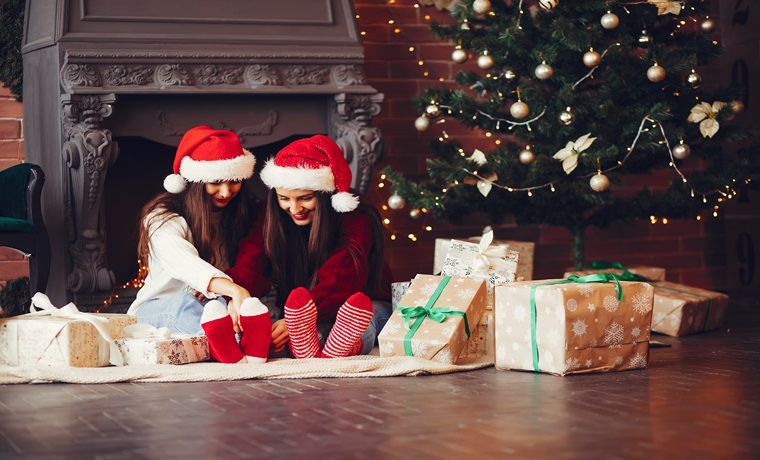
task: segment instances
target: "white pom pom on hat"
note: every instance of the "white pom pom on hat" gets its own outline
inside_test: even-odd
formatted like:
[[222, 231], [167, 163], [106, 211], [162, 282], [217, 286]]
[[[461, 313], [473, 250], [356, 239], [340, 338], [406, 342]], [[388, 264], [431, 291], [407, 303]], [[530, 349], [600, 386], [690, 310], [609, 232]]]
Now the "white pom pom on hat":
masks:
[[181, 140], [176, 152], [173, 167], [173, 173], [164, 179], [164, 188], [171, 193], [182, 193], [187, 187], [187, 182], [197, 182], [201, 183], [244, 180], [252, 177], [256, 159], [250, 151], [243, 149], [239, 138], [234, 132], [226, 130], [216, 130], [206, 126], [198, 126], [187, 131]]
[[341, 213], [355, 210], [359, 204], [359, 198], [348, 191], [352, 180], [352, 173], [341, 149], [332, 139], [323, 135], [316, 135], [311, 137], [294, 141], [279, 151], [274, 158], [268, 160], [261, 172], [260, 177], [268, 188], [282, 188], [292, 190], [310, 190], [328, 192], [335, 192], [331, 199], [331, 203], [334, 210]]

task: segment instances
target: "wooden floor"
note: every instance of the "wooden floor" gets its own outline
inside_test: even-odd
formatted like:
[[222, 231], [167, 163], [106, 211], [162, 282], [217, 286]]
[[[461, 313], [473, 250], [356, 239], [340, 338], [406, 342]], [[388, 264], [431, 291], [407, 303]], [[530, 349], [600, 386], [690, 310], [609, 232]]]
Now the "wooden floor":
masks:
[[459, 458], [706, 458], [760, 458], [760, 306], [732, 306], [724, 330], [679, 339], [653, 336], [673, 347], [652, 349], [648, 370], [565, 377], [490, 369], [441, 376], [352, 379], [244, 381], [206, 383], [79, 385], [63, 384], [13, 385], [0, 386], [0, 458], [140, 459], [145, 458], [354, 458], [359, 459], [404, 458], [454, 459]]

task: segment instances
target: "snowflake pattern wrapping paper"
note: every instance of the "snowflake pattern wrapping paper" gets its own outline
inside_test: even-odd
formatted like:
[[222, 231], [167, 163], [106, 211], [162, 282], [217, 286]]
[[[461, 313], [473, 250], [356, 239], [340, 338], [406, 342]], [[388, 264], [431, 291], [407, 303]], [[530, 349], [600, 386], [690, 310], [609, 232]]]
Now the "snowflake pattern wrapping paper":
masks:
[[486, 311], [481, 318], [477, 326], [471, 331], [471, 335], [464, 348], [460, 353], [457, 361], [465, 359], [469, 359], [484, 356], [494, 356], [494, 348], [493, 311]]
[[392, 298], [391, 302], [393, 310], [397, 309], [400, 301], [403, 297], [412, 283], [408, 281], [406, 282], [395, 282], [391, 284], [391, 290]]
[[[468, 341], [463, 316], [448, 316], [441, 324], [427, 317], [422, 321], [419, 328], [409, 340], [413, 356], [449, 364], [454, 364]], [[409, 331], [400, 310], [405, 307], [425, 306], [429, 301], [445, 277], [429, 275], [416, 275], [399, 304], [399, 309], [395, 310], [378, 336], [380, 355], [384, 357], [395, 356], [406, 356], [405, 347], [405, 339]], [[471, 333], [479, 323], [486, 307], [486, 286], [484, 281], [460, 277], [450, 277], [432, 308], [446, 308], [466, 314]]]
[[[519, 255], [519, 261], [515, 275], [517, 281], [527, 281], [533, 279], [533, 271], [535, 243], [531, 242], [495, 239], [491, 245], [505, 245], [509, 250], [516, 251]], [[440, 274], [452, 239], [437, 238], [435, 242], [433, 274]], [[464, 240], [473, 243], [479, 243], [482, 237], [471, 237]]]
[[[652, 322], [653, 288], [650, 284], [641, 282], [620, 282], [624, 298], [618, 301], [617, 282], [606, 282], [544, 284], [563, 280], [542, 280], [501, 285], [496, 288], [494, 316], [495, 326], [495, 365], [498, 369], [535, 371], [533, 353], [535, 346], [539, 371], [559, 375], [594, 372], [602, 372], [646, 368], [648, 363], [650, 327]], [[531, 289], [535, 285], [535, 341], [533, 341], [531, 314]]]
[[[102, 338], [95, 327], [86, 321], [56, 317], [27, 314], [0, 320], [0, 363], [14, 366], [41, 365], [55, 366], [62, 365], [77, 367], [100, 367], [109, 365], [110, 351], [109, 343]], [[132, 315], [101, 313], [87, 313], [108, 320], [107, 328], [112, 338], [125, 337], [124, 328], [137, 322], [137, 317]]]
[[[664, 268], [658, 267], [639, 265], [625, 266], [628, 271], [652, 281], [660, 281], [665, 280], [666, 271]], [[598, 269], [593, 269], [575, 270], [572, 268], [567, 268], [564, 277], [566, 278], [571, 275], [582, 276], [598, 273], [609, 273], [617, 275], [623, 275], [623, 269], [614, 268]]]
[[177, 365], [211, 360], [207, 336], [193, 336], [182, 334], [173, 334], [171, 338], [166, 339], [152, 338], [125, 338], [114, 341], [124, 357], [124, 365], [149, 364], [170, 364]]
[[716, 329], [722, 326], [726, 311], [728, 306], [729, 296], [721, 293], [670, 282], [661, 281], [653, 284], [654, 288], [654, 299], [652, 329], [655, 332], [677, 337]]
[[518, 265], [519, 253], [502, 245], [490, 245], [488, 251], [496, 249], [501, 251], [499, 255], [489, 255], [487, 251], [484, 253], [490, 265], [485, 268], [479, 268], [476, 256], [482, 258], [480, 244], [466, 241], [451, 240], [441, 271], [441, 276], [450, 276], [465, 277], [480, 280], [485, 280], [487, 284], [487, 309], [493, 309], [493, 291], [496, 285], [515, 282]]

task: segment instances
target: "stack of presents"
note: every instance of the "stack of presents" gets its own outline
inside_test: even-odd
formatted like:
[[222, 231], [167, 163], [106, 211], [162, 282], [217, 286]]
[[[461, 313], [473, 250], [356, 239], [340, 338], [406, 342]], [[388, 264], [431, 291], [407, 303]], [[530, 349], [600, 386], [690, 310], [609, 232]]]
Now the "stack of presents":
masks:
[[[532, 371], [561, 375], [647, 368], [651, 332], [678, 337], [721, 327], [729, 298], [723, 294], [665, 281], [665, 269], [653, 267], [625, 267], [617, 263], [599, 262], [582, 271], [568, 271], [562, 279], [532, 280], [534, 243], [494, 239], [491, 231], [466, 241], [437, 239], [433, 275], [417, 275], [412, 281], [392, 284], [394, 312], [378, 336], [380, 356], [411, 356], [449, 364], [487, 357], [500, 369]], [[134, 364], [180, 364], [210, 360], [206, 337], [175, 334], [136, 322], [134, 315], [81, 313], [71, 304], [56, 309], [42, 293], [35, 294], [31, 314], [0, 320], [0, 365], [64, 365], [87, 367]]]
[[436, 241], [434, 271], [440, 275], [417, 275], [411, 282], [393, 283], [393, 314], [378, 337], [380, 356], [415, 356], [445, 363], [454, 363], [485, 355], [493, 357], [497, 369], [543, 372], [558, 375], [638, 369], [646, 368], [648, 363], [650, 334], [656, 332], [676, 337], [716, 329], [722, 325], [729, 298], [724, 294], [665, 281], [665, 269], [641, 266], [627, 268], [618, 263], [596, 262], [583, 271], [568, 270], [562, 279], [532, 280], [534, 243], [493, 239], [492, 231], [481, 236], [464, 241], [440, 239]]

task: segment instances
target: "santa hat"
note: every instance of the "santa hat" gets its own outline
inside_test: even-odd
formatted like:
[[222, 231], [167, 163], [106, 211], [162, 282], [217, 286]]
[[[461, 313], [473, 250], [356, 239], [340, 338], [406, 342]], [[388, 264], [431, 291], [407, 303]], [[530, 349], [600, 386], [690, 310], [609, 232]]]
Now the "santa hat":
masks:
[[251, 152], [242, 148], [239, 138], [233, 131], [223, 130], [215, 130], [207, 126], [198, 126], [187, 131], [181, 140], [177, 149], [173, 166], [174, 173], [166, 177], [164, 181], [164, 188], [171, 193], [181, 193], [187, 188], [187, 182], [200, 182], [200, 183], [244, 180], [252, 177], [256, 159]]
[[359, 203], [359, 198], [348, 192], [352, 179], [352, 173], [340, 147], [331, 139], [323, 135], [316, 135], [312, 137], [298, 140], [291, 143], [278, 152], [274, 158], [268, 160], [261, 172], [260, 177], [268, 188], [282, 188], [292, 190], [308, 190], [328, 192], [335, 192], [331, 198], [332, 207], [338, 212], [347, 212], [355, 210]]

